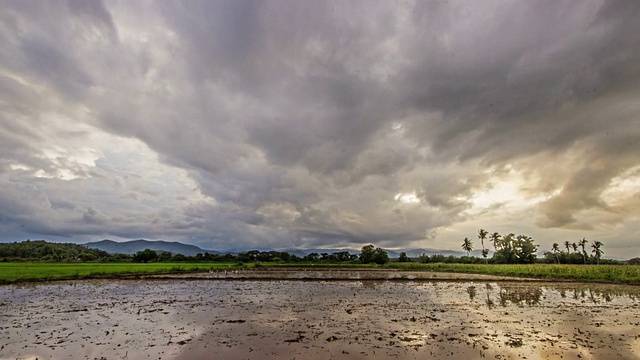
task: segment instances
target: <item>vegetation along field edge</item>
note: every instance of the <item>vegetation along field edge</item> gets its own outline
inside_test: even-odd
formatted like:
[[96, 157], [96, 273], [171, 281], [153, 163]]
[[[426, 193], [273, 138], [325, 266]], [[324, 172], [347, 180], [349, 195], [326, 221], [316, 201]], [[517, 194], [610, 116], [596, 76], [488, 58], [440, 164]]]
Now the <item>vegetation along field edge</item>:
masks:
[[[588, 282], [601, 282], [640, 285], [640, 265], [579, 265], [513, 264], [506, 265], [486, 264], [404, 263], [393, 262], [383, 265], [299, 263], [295, 264], [279, 263], [270, 263], [269, 267], [283, 268], [295, 266], [322, 269], [346, 268], [351, 269], [383, 269], [478, 274], [530, 278], [545, 280], [556, 280]], [[198, 272], [246, 268], [265, 267], [260, 264], [218, 263], [57, 263], [22, 262], [18, 263], [0, 263], [0, 284], [41, 281], [101, 278], [124, 278], [134, 276], [157, 274], [171, 274], [189, 272]]]

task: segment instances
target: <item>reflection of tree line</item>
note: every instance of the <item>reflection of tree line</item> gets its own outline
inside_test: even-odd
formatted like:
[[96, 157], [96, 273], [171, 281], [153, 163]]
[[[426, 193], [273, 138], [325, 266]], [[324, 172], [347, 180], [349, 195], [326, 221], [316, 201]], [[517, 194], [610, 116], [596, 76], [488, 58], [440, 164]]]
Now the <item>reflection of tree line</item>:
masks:
[[[485, 284], [486, 294], [485, 304], [491, 308], [498, 304], [503, 307], [511, 305], [522, 306], [535, 306], [539, 305], [544, 293], [542, 287], [534, 286], [497, 286], [497, 291], [494, 291], [493, 286], [488, 283]], [[633, 301], [640, 301], [638, 294], [612, 289], [597, 290], [590, 288], [561, 289], [555, 288], [545, 288], [548, 290], [555, 291], [559, 293], [562, 298], [570, 298], [577, 300], [589, 301], [595, 304], [603, 302], [610, 302], [615, 298], [628, 298]], [[478, 294], [477, 286], [469, 286], [466, 290], [471, 301], [474, 301]]]
[[562, 298], [570, 298], [574, 300], [588, 300], [592, 303], [597, 304], [603, 301], [608, 303], [609, 302], [616, 298], [628, 298], [633, 301], [639, 301], [640, 297], [638, 294], [612, 289], [604, 290], [600, 290], [589, 288], [578, 288], [574, 289], [565, 289], [557, 290]]

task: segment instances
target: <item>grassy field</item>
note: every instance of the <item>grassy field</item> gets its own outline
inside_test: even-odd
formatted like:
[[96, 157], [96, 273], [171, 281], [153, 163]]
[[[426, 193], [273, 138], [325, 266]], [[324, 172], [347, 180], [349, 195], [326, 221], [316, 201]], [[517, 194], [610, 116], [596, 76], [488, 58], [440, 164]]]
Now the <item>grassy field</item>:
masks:
[[[640, 285], [640, 266], [636, 265], [549, 265], [545, 264], [519, 265], [450, 264], [440, 263], [421, 264], [417, 263], [400, 263], [394, 262], [381, 266], [356, 264], [324, 263], [264, 263], [260, 265], [250, 264], [242, 265], [246, 267], [304, 267], [318, 269], [326, 268], [330, 269], [336, 268], [396, 269], [403, 270], [466, 273], [533, 278], [551, 280], [566, 280], [586, 282], [596, 282], [619, 283]], [[18, 263], [0, 263], [0, 284], [6, 284], [18, 282], [94, 278], [104, 278], [150, 274], [159, 274], [219, 270], [243, 267], [235, 263], [70, 263], [53, 263], [22, 262]]]
[[393, 269], [402, 270], [478, 274], [531, 278], [550, 280], [565, 280], [585, 282], [596, 282], [629, 284], [640, 285], [640, 265], [566, 265], [544, 264], [519, 265], [507, 264], [503, 265], [433, 263], [424, 264], [415, 262], [405, 263], [391, 262], [384, 265], [347, 263], [263, 263], [263, 267], [302, 267], [319, 269], [326, 268], [330, 269], [337, 268]]
[[114, 263], [55, 263], [33, 262], [19, 262], [17, 263], [0, 263], [0, 284], [5, 284], [17, 282], [55, 280], [69, 279], [100, 278], [133, 275], [175, 273], [182, 272], [220, 270], [240, 267], [237, 263]]
[[640, 266], [636, 265], [562, 265], [542, 264], [520, 265], [496, 265], [474, 264], [455, 264], [435, 263], [431, 264], [409, 263], [389, 263], [384, 267], [404, 270], [425, 271], [448, 272], [510, 276], [543, 279], [574, 280], [572, 281], [596, 282], [619, 283], [640, 285]]

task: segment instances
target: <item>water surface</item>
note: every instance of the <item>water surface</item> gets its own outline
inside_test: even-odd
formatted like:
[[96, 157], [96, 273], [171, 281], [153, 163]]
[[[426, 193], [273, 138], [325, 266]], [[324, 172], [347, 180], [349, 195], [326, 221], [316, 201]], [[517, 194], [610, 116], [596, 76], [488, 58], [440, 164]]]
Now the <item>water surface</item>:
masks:
[[575, 358], [590, 359], [640, 359], [640, 288], [631, 286], [558, 283], [475, 281], [471, 282], [358, 280], [347, 281], [245, 280], [213, 280], [162, 280], [84, 281], [0, 287], [0, 358], [57, 358], [158, 359], [229, 358], [280, 359], [375, 358], [422, 359], [431, 357], [523, 359]]

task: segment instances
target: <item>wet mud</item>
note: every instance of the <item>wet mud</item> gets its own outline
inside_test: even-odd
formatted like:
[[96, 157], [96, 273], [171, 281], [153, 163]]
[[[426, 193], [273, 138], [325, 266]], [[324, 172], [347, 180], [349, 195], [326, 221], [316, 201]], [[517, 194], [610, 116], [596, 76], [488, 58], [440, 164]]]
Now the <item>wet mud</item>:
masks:
[[541, 283], [502, 281], [438, 281], [406, 279], [402, 281], [364, 279], [307, 281], [296, 279], [234, 279], [218, 278], [214, 281], [191, 279], [141, 280], [101, 280], [0, 286], [0, 359], [199, 359], [389, 359], [462, 358], [471, 359], [640, 359], [640, 288], [634, 286], [563, 283]]

